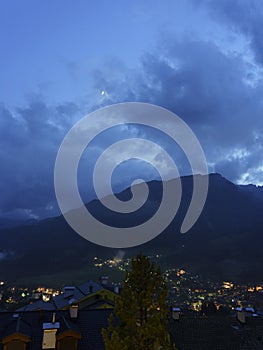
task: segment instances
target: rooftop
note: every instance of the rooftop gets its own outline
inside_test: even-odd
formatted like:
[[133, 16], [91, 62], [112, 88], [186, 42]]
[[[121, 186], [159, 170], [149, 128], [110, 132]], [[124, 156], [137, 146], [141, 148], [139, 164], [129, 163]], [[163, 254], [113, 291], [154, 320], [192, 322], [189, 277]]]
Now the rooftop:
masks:
[[245, 324], [241, 324], [236, 317], [220, 317], [216, 316], [210, 317], [190, 317], [186, 316], [177, 321], [171, 320], [169, 323], [169, 329], [171, 336], [179, 350], [242, 350], [263, 349], [263, 317], [248, 317]]

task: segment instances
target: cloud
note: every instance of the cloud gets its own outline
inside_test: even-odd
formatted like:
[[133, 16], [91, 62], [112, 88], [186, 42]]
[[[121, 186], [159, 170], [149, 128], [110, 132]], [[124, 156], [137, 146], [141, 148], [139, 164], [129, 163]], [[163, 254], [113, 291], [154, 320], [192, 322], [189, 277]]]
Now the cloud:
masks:
[[263, 32], [262, 23], [263, 13], [263, 9], [261, 0], [241, 0], [236, 2], [232, 2], [227, 0], [216, 1], [208, 0], [204, 0], [199, 3], [206, 8], [211, 15], [222, 24], [222, 22], [232, 31], [239, 35], [243, 35], [247, 40], [254, 55], [258, 63], [263, 64], [263, 43], [262, 38]]
[[65, 133], [72, 123], [73, 116], [77, 113], [78, 109], [72, 102], [51, 107], [39, 100], [33, 100], [25, 107], [20, 107], [12, 111], [2, 105], [0, 109], [0, 158], [1, 166], [0, 189], [1, 193], [0, 202], [1, 211], [0, 216], [7, 216], [12, 217], [12, 212], [15, 217], [26, 218], [39, 217], [53, 213], [45, 209], [51, 208], [51, 204], [55, 206], [55, 199], [53, 187], [53, 171], [56, 153]]
[[1, 251], [0, 252], [0, 262], [7, 260], [11, 260], [15, 258], [15, 253], [12, 251], [7, 251], [3, 250]]
[[[127, 86], [127, 78], [117, 84], [108, 83], [107, 88], [113, 96], [119, 97], [111, 102], [125, 101], [130, 98], [139, 101], [157, 104], [175, 112], [189, 124], [198, 136], [203, 146], [209, 162], [215, 164], [215, 168], [219, 170], [233, 181], [238, 181], [245, 171], [251, 171], [258, 168], [258, 164], [262, 163], [262, 141], [263, 129], [262, 106], [263, 84], [261, 79], [255, 86], [247, 81], [247, 77], [251, 72], [251, 67], [242, 56], [234, 52], [228, 52], [214, 42], [194, 39], [186, 35], [184, 38], [169, 40], [163, 37], [160, 44], [153, 54], [148, 53], [142, 58], [141, 66]], [[252, 151], [249, 156], [234, 159], [231, 154], [245, 148]], [[262, 175], [258, 171], [258, 179], [253, 181], [262, 181]], [[147, 130], [144, 131], [147, 136]]]
[[[132, 101], [148, 102], [162, 106], [174, 112], [187, 122], [196, 134], [204, 149], [211, 170], [219, 172], [234, 182], [244, 182], [263, 183], [263, 123], [262, 112], [263, 80], [262, 76], [263, 52], [263, 30], [261, 25], [263, 18], [261, 1], [242, 0], [234, 3], [227, 0], [217, 1], [204, 0], [197, 3], [192, 0], [193, 8], [189, 18], [194, 18], [193, 25], [188, 22], [188, 29], [180, 30], [180, 35], [175, 31], [161, 33], [154, 49], [144, 53], [138, 66], [131, 68], [118, 59], [108, 60], [102, 68], [94, 69], [90, 77], [92, 84], [89, 95], [80, 96], [81, 102], [64, 101], [57, 105], [48, 105], [42, 97], [33, 97], [26, 106], [11, 109], [0, 105], [0, 154], [1, 170], [0, 187], [1, 195], [0, 199], [1, 215], [16, 214], [34, 217], [48, 216], [57, 210], [53, 186], [53, 170], [56, 154], [64, 135], [75, 122], [90, 111], [114, 103]], [[107, 146], [123, 137], [142, 137], [157, 142], [176, 158], [177, 165], [182, 174], [189, 172], [189, 167], [178, 147], [169, 140], [147, 128], [129, 127], [109, 131], [91, 145], [89, 156], [81, 165], [80, 183], [84, 186], [86, 181], [91, 182], [91, 177], [85, 176], [85, 168], [94, 166], [95, 160]], [[130, 175], [128, 163], [124, 163], [116, 173], [115, 180], [120, 189], [123, 184], [127, 186], [130, 179], [135, 177]], [[79, 64], [65, 60], [65, 65], [74, 79], [78, 76]], [[135, 165], [139, 173], [150, 169], [138, 161]], [[158, 154], [153, 153], [152, 158], [165, 167]], [[87, 189], [84, 194], [87, 198], [91, 192]], [[147, 149], [147, 153], [151, 156], [151, 150]], [[200, 26], [205, 29], [197, 31]]]

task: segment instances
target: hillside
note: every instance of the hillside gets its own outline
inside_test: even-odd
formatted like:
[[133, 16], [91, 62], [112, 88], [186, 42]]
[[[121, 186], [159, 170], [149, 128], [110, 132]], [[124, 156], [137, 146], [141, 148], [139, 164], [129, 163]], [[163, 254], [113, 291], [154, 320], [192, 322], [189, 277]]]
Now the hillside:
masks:
[[[137, 251], [142, 251], [146, 254], [162, 254], [162, 266], [180, 266], [205, 276], [215, 278], [229, 278], [236, 280], [262, 281], [262, 267], [263, 261], [262, 246], [263, 217], [262, 213], [263, 203], [263, 194], [261, 188], [235, 185], [218, 174], [210, 174], [209, 179], [209, 189], [207, 201], [202, 214], [192, 229], [186, 234], [180, 234], [179, 230], [190, 200], [192, 191], [192, 176], [182, 177], [183, 196], [178, 213], [167, 229], [155, 239], [141, 246], [124, 250], [127, 256], [134, 255]], [[111, 258], [116, 254], [117, 249], [105, 248], [86, 241], [72, 230], [65, 221], [63, 216], [45, 220], [18, 227], [0, 229], [0, 279], [17, 280], [17, 279], [42, 275], [54, 275], [69, 272], [74, 275], [74, 271], [90, 271], [92, 258], [96, 255], [107, 258]], [[123, 227], [134, 225], [145, 221], [158, 207], [162, 194], [162, 183], [157, 181], [149, 182], [150, 195], [142, 209], [132, 214], [116, 214], [107, 209], [97, 200], [88, 203], [87, 208], [98, 218], [108, 224], [114, 224]], [[131, 195], [130, 188], [118, 194], [118, 198], [127, 199]], [[174, 185], [172, 180], [169, 185]]]

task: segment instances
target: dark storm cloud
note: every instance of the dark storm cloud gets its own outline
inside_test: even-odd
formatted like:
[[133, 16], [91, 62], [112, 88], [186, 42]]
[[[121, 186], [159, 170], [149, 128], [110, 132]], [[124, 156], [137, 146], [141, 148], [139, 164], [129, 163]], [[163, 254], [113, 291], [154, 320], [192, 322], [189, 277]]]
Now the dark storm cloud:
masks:
[[263, 32], [262, 23], [263, 13], [262, 0], [246, 0], [232, 1], [226, 0], [216, 1], [208, 0], [204, 0], [198, 3], [201, 4], [217, 19], [221, 22], [223, 21], [229, 29], [245, 36], [249, 42], [251, 48], [257, 60], [260, 64], [263, 64], [263, 39], [262, 41]]
[[54, 107], [49, 107], [43, 101], [35, 100], [30, 102], [28, 106], [11, 111], [1, 105], [0, 112], [0, 157], [1, 167], [0, 190], [1, 192], [0, 203], [1, 210], [0, 215], [7, 216], [24, 216], [26, 217], [47, 215], [55, 204], [55, 200], [53, 186], [53, 170], [57, 150], [66, 130], [69, 128], [72, 122], [72, 115], [77, 112], [77, 108], [73, 103], [68, 103]]
[[[92, 92], [89, 96], [89, 103], [85, 100], [82, 105], [71, 102], [65, 102], [58, 105], [49, 105], [41, 98], [33, 98], [28, 105], [11, 110], [4, 106], [0, 106], [0, 158], [1, 166], [0, 189], [0, 215], [48, 216], [54, 212], [55, 201], [53, 183], [53, 172], [55, 159], [58, 148], [65, 134], [78, 119], [91, 111], [103, 106], [118, 102], [137, 101], [153, 103], [169, 109], [185, 120], [197, 135], [204, 149], [211, 171], [217, 171], [231, 180], [258, 183], [263, 183], [263, 83], [261, 70], [263, 62], [263, 30], [260, 24], [263, 22], [262, 5], [260, 1], [214, 1], [204, 0], [200, 2], [193, 2], [197, 8], [202, 7], [218, 24], [224, 38], [227, 29], [230, 35], [238, 36], [249, 45], [249, 54], [241, 45], [232, 45], [231, 41], [214, 40], [213, 34], [203, 37], [187, 33], [179, 36], [172, 34], [162, 34], [156, 49], [146, 53], [141, 59], [140, 66], [132, 69], [117, 60], [110, 61], [101, 68], [94, 70], [89, 78], [93, 80]], [[129, 126], [121, 135], [150, 138], [165, 147], [170, 153], [177, 152], [169, 141], [147, 130]], [[92, 151], [91, 163], [105, 146], [120, 139], [120, 129], [106, 134], [104, 138]], [[119, 173], [119, 179], [124, 179], [128, 185], [127, 173], [128, 165], [124, 164]], [[73, 69], [72, 78], [76, 76], [75, 63], [69, 62], [69, 69]], [[184, 174], [185, 168], [177, 164]], [[181, 155], [177, 159], [181, 163]], [[88, 179], [82, 178], [83, 183]]]
[[[186, 36], [180, 40], [170, 35], [162, 38], [161, 43], [156, 51], [143, 57], [141, 65], [131, 80], [125, 79], [116, 83], [106, 84], [107, 74], [100, 73], [105, 78], [104, 82], [113, 102], [133, 100], [158, 104], [173, 111], [185, 120], [193, 129], [199, 138], [203, 146], [212, 170], [217, 170], [233, 181], [241, 180], [243, 173], [257, 173], [257, 181], [254, 176], [251, 180], [257, 182], [263, 181], [262, 173], [258, 170], [263, 162], [262, 155], [262, 141], [263, 129], [262, 106], [263, 87], [262, 80], [250, 81], [251, 65], [239, 54], [208, 40], [199, 40]], [[130, 72], [126, 72], [128, 77]], [[118, 99], [113, 98], [117, 95]]]

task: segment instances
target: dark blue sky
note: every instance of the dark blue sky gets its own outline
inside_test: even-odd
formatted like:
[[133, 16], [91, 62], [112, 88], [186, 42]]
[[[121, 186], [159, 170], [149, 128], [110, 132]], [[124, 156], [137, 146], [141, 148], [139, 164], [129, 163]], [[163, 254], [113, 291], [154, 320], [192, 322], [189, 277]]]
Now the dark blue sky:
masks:
[[[218, 172], [235, 183], [263, 184], [263, 5], [261, 0], [214, 0], [120, 1], [78, 1], [2, 0], [0, 6], [0, 157], [1, 166], [0, 189], [0, 216], [19, 217], [43, 217], [57, 213], [53, 184], [54, 161], [60, 144], [67, 131], [80, 118], [99, 107], [118, 102], [139, 101], [157, 104], [172, 110], [188, 123], [200, 140], [206, 155], [210, 171]], [[124, 164], [115, 175], [116, 189], [130, 182], [129, 168]], [[111, 135], [106, 135], [92, 151], [94, 158], [110, 140], [120, 139], [120, 130], [113, 130]], [[147, 167], [133, 161], [133, 173], [137, 170], [140, 176], [149, 179], [156, 174]], [[177, 165], [182, 174], [188, 173], [187, 166], [178, 153]], [[169, 142], [159, 138], [165, 147], [176, 154]], [[85, 193], [85, 177], [80, 181]], [[147, 137], [147, 129], [142, 134]], [[133, 129], [132, 134], [139, 132]]]

